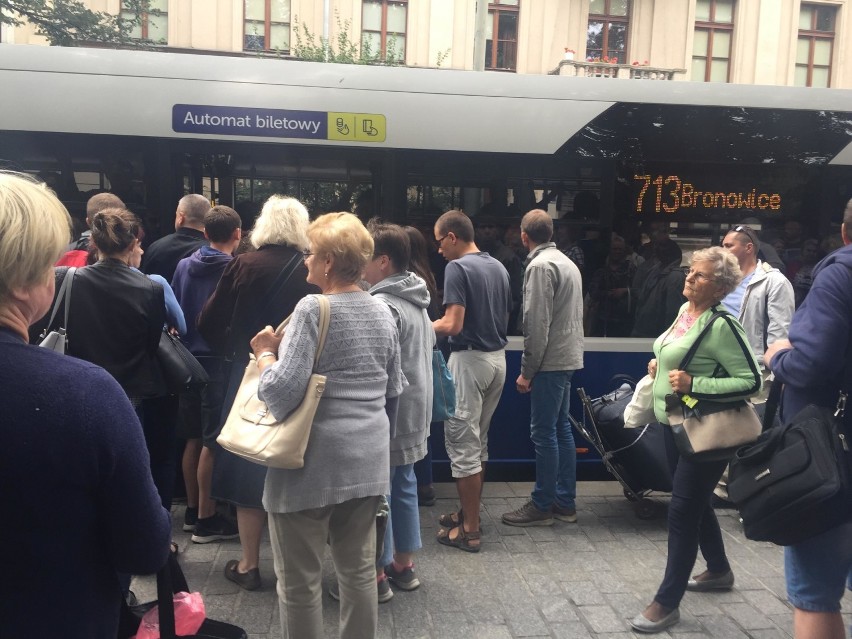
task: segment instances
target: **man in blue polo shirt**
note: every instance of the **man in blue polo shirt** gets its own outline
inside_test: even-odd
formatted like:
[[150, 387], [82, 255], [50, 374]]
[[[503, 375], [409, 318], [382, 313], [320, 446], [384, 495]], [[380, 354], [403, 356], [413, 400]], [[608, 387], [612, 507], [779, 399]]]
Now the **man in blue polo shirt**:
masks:
[[438, 535], [438, 542], [470, 552], [478, 552], [480, 548], [479, 508], [483, 482], [483, 468], [488, 457], [487, 437], [491, 419], [499, 401], [506, 377], [505, 354], [507, 323], [513, 305], [508, 273], [501, 263], [478, 248], [474, 241], [474, 230], [470, 219], [462, 211], [451, 210], [441, 216], [434, 225], [434, 235], [438, 250], [449, 262], [445, 272], [444, 294], [445, 316], [433, 323], [437, 336], [448, 336], [452, 352], [448, 364], [456, 385], [456, 415], [445, 422], [445, 442], [461, 504], [460, 511], [444, 515], [438, 520], [442, 528]]

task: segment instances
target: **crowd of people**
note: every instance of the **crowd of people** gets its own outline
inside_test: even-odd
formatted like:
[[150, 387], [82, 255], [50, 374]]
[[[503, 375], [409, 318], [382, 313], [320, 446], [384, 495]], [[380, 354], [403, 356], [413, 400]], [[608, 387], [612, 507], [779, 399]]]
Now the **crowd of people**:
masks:
[[[455, 414], [443, 423], [446, 447], [460, 507], [439, 517], [436, 543], [471, 554], [481, 551], [480, 511], [491, 421], [506, 385], [506, 348], [513, 323], [523, 338], [523, 351], [515, 391], [531, 397], [530, 435], [535, 451], [536, 482], [526, 504], [501, 516], [509, 527], [577, 523], [576, 448], [568, 417], [572, 378], [583, 366], [583, 337], [589, 326], [589, 297], [606, 293], [593, 321], [607, 334], [654, 335], [653, 410], [657, 422], [669, 424], [672, 393], [712, 402], [764, 401], [770, 384], [785, 384], [780, 422], [790, 421], [804, 404], [832, 405], [852, 363], [852, 201], [847, 208], [841, 236], [845, 246], [814, 265], [803, 256], [798, 270], [812, 280], [798, 307], [796, 285], [764, 256], [757, 233], [748, 225], [733, 226], [719, 246], [695, 251], [684, 273], [680, 248], [666, 236], [654, 239], [645, 262], [635, 261], [622, 238], [613, 238], [609, 259], [584, 287], [586, 263], [571, 234], [559, 233], [547, 211], [535, 208], [522, 217], [517, 238], [502, 244], [491, 220], [474, 221], [460, 210], [448, 210], [433, 224], [428, 240], [446, 263], [440, 282], [433, 276], [427, 242], [420, 230], [345, 213], [310, 214], [296, 198], [271, 196], [246, 234], [237, 211], [188, 194], [176, 206], [175, 231], [142, 250], [143, 225], [115, 194], [96, 194], [88, 202], [85, 232], [69, 245], [70, 217], [51, 189], [25, 175], [3, 172], [0, 177], [0, 370], [3, 453], [4, 507], [25, 517], [29, 526], [12, 529], [11, 578], [16, 587], [2, 603], [4, 629], [12, 636], [53, 636], [60, 622], [63, 636], [115, 638], [122, 602], [131, 603], [130, 576], [157, 572], [172, 552], [170, 515], [180, 441], [187, 501], [182, 524], [194, 543], [239, 539], [241, 557], [227, 562], [223, 577], [250, 591], [264, 584], [259, 565], [261, 536], [269, 528], [284, 636], [323, 637], [322, 566], [328, 545], [338, 578], [329, 593], [340, 602], [340, 636], [370, 638], [377, 633], [378, 604], [421, 584], [413, 562], [422, 544], [418, 504], [433, 500], [430, 455], [434, 349], [443, 348], [456, 390]], [[682, 454], [668, 429], [665, 444], [674, 486], [668, 512], [668, 558], [663, 580], [651, 603], [629, 623], [639, 632], [657, 633], [677, 623], [684, 592], [732, 589], [734, 578], [713, 506], [726, 501], [726, 459], [708, 461]], [[313, 371], [327, 378], [301, 469], [268, 469], [223, 450], [216, 442], [248, 365], [259, 368], [259, 396], [279, 420], [298, 407]], [[844, 633], [838, 605], [852, 564], [852, 522], [785, 550], [787, 583], [797, 639], [839, 639]], [[173, 394], [166, 386], [157, 353], [164, 330], [180, 337], [208, 374], [208, 384]], [[66, 355], [35, 347], [45, 332], [61, 326], [67, 335]], [[318, 357], [321, 295], [330, 302], [329, 332]], [[619, 310], [635, 296], [651, 304], [626, 325]], [[44, 589], [64, 592], [50, 616], [38, 614]], [[700, 549], [707, 569], [691, 576]], [[271, 328], [291, 316], [283, 336]], [[59, 304], [52, 326], [45, 316]]]

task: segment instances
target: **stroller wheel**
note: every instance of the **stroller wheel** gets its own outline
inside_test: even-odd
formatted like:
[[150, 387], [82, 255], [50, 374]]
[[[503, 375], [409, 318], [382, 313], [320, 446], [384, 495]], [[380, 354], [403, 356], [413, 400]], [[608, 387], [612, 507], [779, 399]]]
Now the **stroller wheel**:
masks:
[[624, 487], [623, 492], [626, 499], [631, 502], [635, 503], [641, 501], [642, 497], [630, 490]]
[[637, 518], [643, 520], [648, 520], [656, 517], [658, 509], [656, 502], [650, 499], [644, 498], [635, 504], [635, 513]]

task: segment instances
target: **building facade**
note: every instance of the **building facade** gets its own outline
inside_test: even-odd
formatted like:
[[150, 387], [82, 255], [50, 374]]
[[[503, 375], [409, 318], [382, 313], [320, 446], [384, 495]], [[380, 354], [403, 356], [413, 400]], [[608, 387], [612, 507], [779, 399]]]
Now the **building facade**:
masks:
[[[852, 31], [849, 0], [490, 0], [485, 30], [485, 69], [530, 74], [553, 73], [610, 77], [649, 77], [643, 70], [663, 70], [662, 79], [844, 88], [852, 87], [852, 64], [849, 53]], [[347, 31], [347, 41], [361, 45], [368, 56], [401, 62], [411, 66], [474, 69], [475, 0], [275, 0], [151, 0], [158, 13], [145, 16], [135, 35], [167, 47], [258, 55], [292, 55], [299, 42], [318, 41], [324, 34], [336, 43], [341, 30]], [[28, 44], [46, 44], [29, 25], [13, 29], [3, 26], [1, 41]], [[89, 9], [116, 14], [122, 12], [122, 0], [84, 0]]]

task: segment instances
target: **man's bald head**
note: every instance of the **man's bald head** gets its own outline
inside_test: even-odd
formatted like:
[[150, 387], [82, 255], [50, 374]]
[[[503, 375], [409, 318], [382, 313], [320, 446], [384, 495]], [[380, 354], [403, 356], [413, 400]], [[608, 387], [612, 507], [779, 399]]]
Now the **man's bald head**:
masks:
[[521, 222], [521, 231], [526, 234], [531, 242], [536, 245], [542, 244], [551, 240], [553, 235], [553, 221], [550, 215], [546, 211], [539, 209], [534, 209], [525, 214]]
[[108, 208], [117, 208], [122, 209], [126, 208], [122, 200], [117, 196], [111, 193], [100, 193], [93, 196], [88, 200], [86, 208], [86, 219], [87, 225], [91, 227], [91, 222], [94, 215]]
[[175, 228], [186, 227], [204, 231], [204, 217], [211, 208], [210, 203], [204, 196], [197, 194], [189, 194], [180, 199], [177, 206]]

